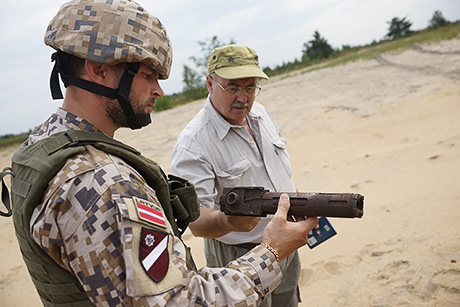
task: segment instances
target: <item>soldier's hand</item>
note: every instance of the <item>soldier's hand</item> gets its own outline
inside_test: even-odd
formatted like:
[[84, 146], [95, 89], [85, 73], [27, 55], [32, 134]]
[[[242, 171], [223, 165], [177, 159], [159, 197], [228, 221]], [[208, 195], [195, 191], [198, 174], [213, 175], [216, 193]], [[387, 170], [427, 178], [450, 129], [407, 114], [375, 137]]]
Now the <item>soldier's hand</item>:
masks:
[[278, 209], [272, 220], [270, 222], [265, 229], [263, 236], [263, 242], [264, 242], [272, 247], [278, 252], [280, 260], [284, 259], [296, 250], [307, 243], [308, 234], [318, 223], [318, 217], [308, 217], [304, 219], [299, 219], [296, 221], [291, 221], [286, 218], [290, 207], [289, 195], [285, 193], [281, 195], [278, 205]]

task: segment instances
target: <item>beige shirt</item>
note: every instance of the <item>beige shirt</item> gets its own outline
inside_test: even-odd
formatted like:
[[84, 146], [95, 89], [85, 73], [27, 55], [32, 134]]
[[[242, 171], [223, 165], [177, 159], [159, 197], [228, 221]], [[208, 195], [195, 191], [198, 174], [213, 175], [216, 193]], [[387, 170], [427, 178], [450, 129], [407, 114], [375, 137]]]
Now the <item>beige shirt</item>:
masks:
[[[279, 130], [267, 109], [255, 101], [248, 117], [248, 122], [254, 137], [243, 127], [230, 124], [213, 108], [209, 96], [202, 110], [191, 120], [178, 137], [171, 159], [171, 173], [187, 179], [195, 185], [201, 205], [212, 209], [220, 209], [218, 202], [224, 188], [239, 186], [260, 186], [271, 191], [282, 192], [296, 192], [291, 176], [292, 172], [290, 160], [286, 147], [287, 143], [281, 136]], [[260, 243], [262, 239], [263, 230], [272, 217], [262, 219], [252, 231], [243, 233], [239, 232], [232, 232], [219, 238], [223, 242], [229, 244], [237, 244], [249, 242]]]

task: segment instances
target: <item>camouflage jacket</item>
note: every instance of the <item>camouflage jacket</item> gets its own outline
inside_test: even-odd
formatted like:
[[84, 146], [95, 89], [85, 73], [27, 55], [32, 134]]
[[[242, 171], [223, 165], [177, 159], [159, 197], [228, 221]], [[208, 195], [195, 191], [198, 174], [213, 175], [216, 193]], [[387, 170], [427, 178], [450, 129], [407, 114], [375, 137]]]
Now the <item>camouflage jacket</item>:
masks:
[[[156, 192], [149, 186], [138, 172], [119, 158], [88, 145], [86, 151], [67, 160], [64, 166], [50, 183], [42, 201], [33, 212], [30, 224], [30, 232], [35, 242], [58, 264], [76, 276], [93, 304], [103, 306], [127, 306], [202, 305], [255, 306], [276, 287], [281, 277], [279, 266], [271, 253], [260, 245], [244, 256], [228, 264], [226, 268], [204, 268], [196, 272], [186, 269], [185, 246], [175, 235], [157, 198]], [[82, 119], [60, 109], [51, 118], [32, 133], [29, 142], [33, 143], [57, 131], [77, 129], [91, 131], [96, 129]]]

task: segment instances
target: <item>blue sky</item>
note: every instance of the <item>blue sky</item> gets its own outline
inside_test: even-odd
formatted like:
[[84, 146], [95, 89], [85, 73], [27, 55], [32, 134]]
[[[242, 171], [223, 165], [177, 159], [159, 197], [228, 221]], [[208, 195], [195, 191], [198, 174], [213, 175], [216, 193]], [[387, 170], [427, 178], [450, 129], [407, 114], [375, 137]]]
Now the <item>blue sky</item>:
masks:
[[[460, 20], [460, 0], [324, 0], [320, 1], [300, 0], [266, 0], [262, 1], [254, 0], [217, 1], [201, 0], [189, 1], [185, 0], [147, 1], [138, 0], [147, 10], [160, 19], [165, 26], [172, 41], [174, 58], [170, 79], [160, 82], [167, 95], [182, 91], [182, 72], [184, 64], [191, 65], [190, 56], [202, 57], [201, 50], [197, 42], [207, 40], [216, 34], [221, 41], [227, 42], [231, 40], [247, 45], [258, 51], [261, 67], [271, 67], [300, 58], [303, 44], [311, 39], [315, 29], [335, 48], [339, 48], [343, 45], [364, 45], [383, 38], [388, 30], [388, 23], [393, 17], [406, 18], [412, 22], [412, 30], [418, 30], [426, 27], [435, 10], [440, 10], [448, 21]], [[0, 36], [2, 43], [0, 66], [0, 135], [25, 132], [41, 123], [60, 106], [61, 100], [52, 101], [49, 90], [49, 78], [52, 67], [50, 56], [53, 50], [43, 44], [43, 37], [48, 23], [64, 1], [52, 0], [3, 0], [0, 15]]]

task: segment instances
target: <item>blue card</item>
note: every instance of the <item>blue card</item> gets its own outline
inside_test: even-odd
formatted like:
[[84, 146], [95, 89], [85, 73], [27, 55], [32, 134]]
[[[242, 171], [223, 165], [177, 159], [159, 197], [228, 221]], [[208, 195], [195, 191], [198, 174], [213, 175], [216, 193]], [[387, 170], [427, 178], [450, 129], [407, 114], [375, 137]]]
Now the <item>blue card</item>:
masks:
[[309, 247], [311, 249], [315, 247], [338, 233], [335, 230], [332, 225], [326, 217], [319, 217], [319, 223], [318, 221], [319, 229], [315, 229], [315, 227], [308, 235], [308, 242], [307, 244]]

